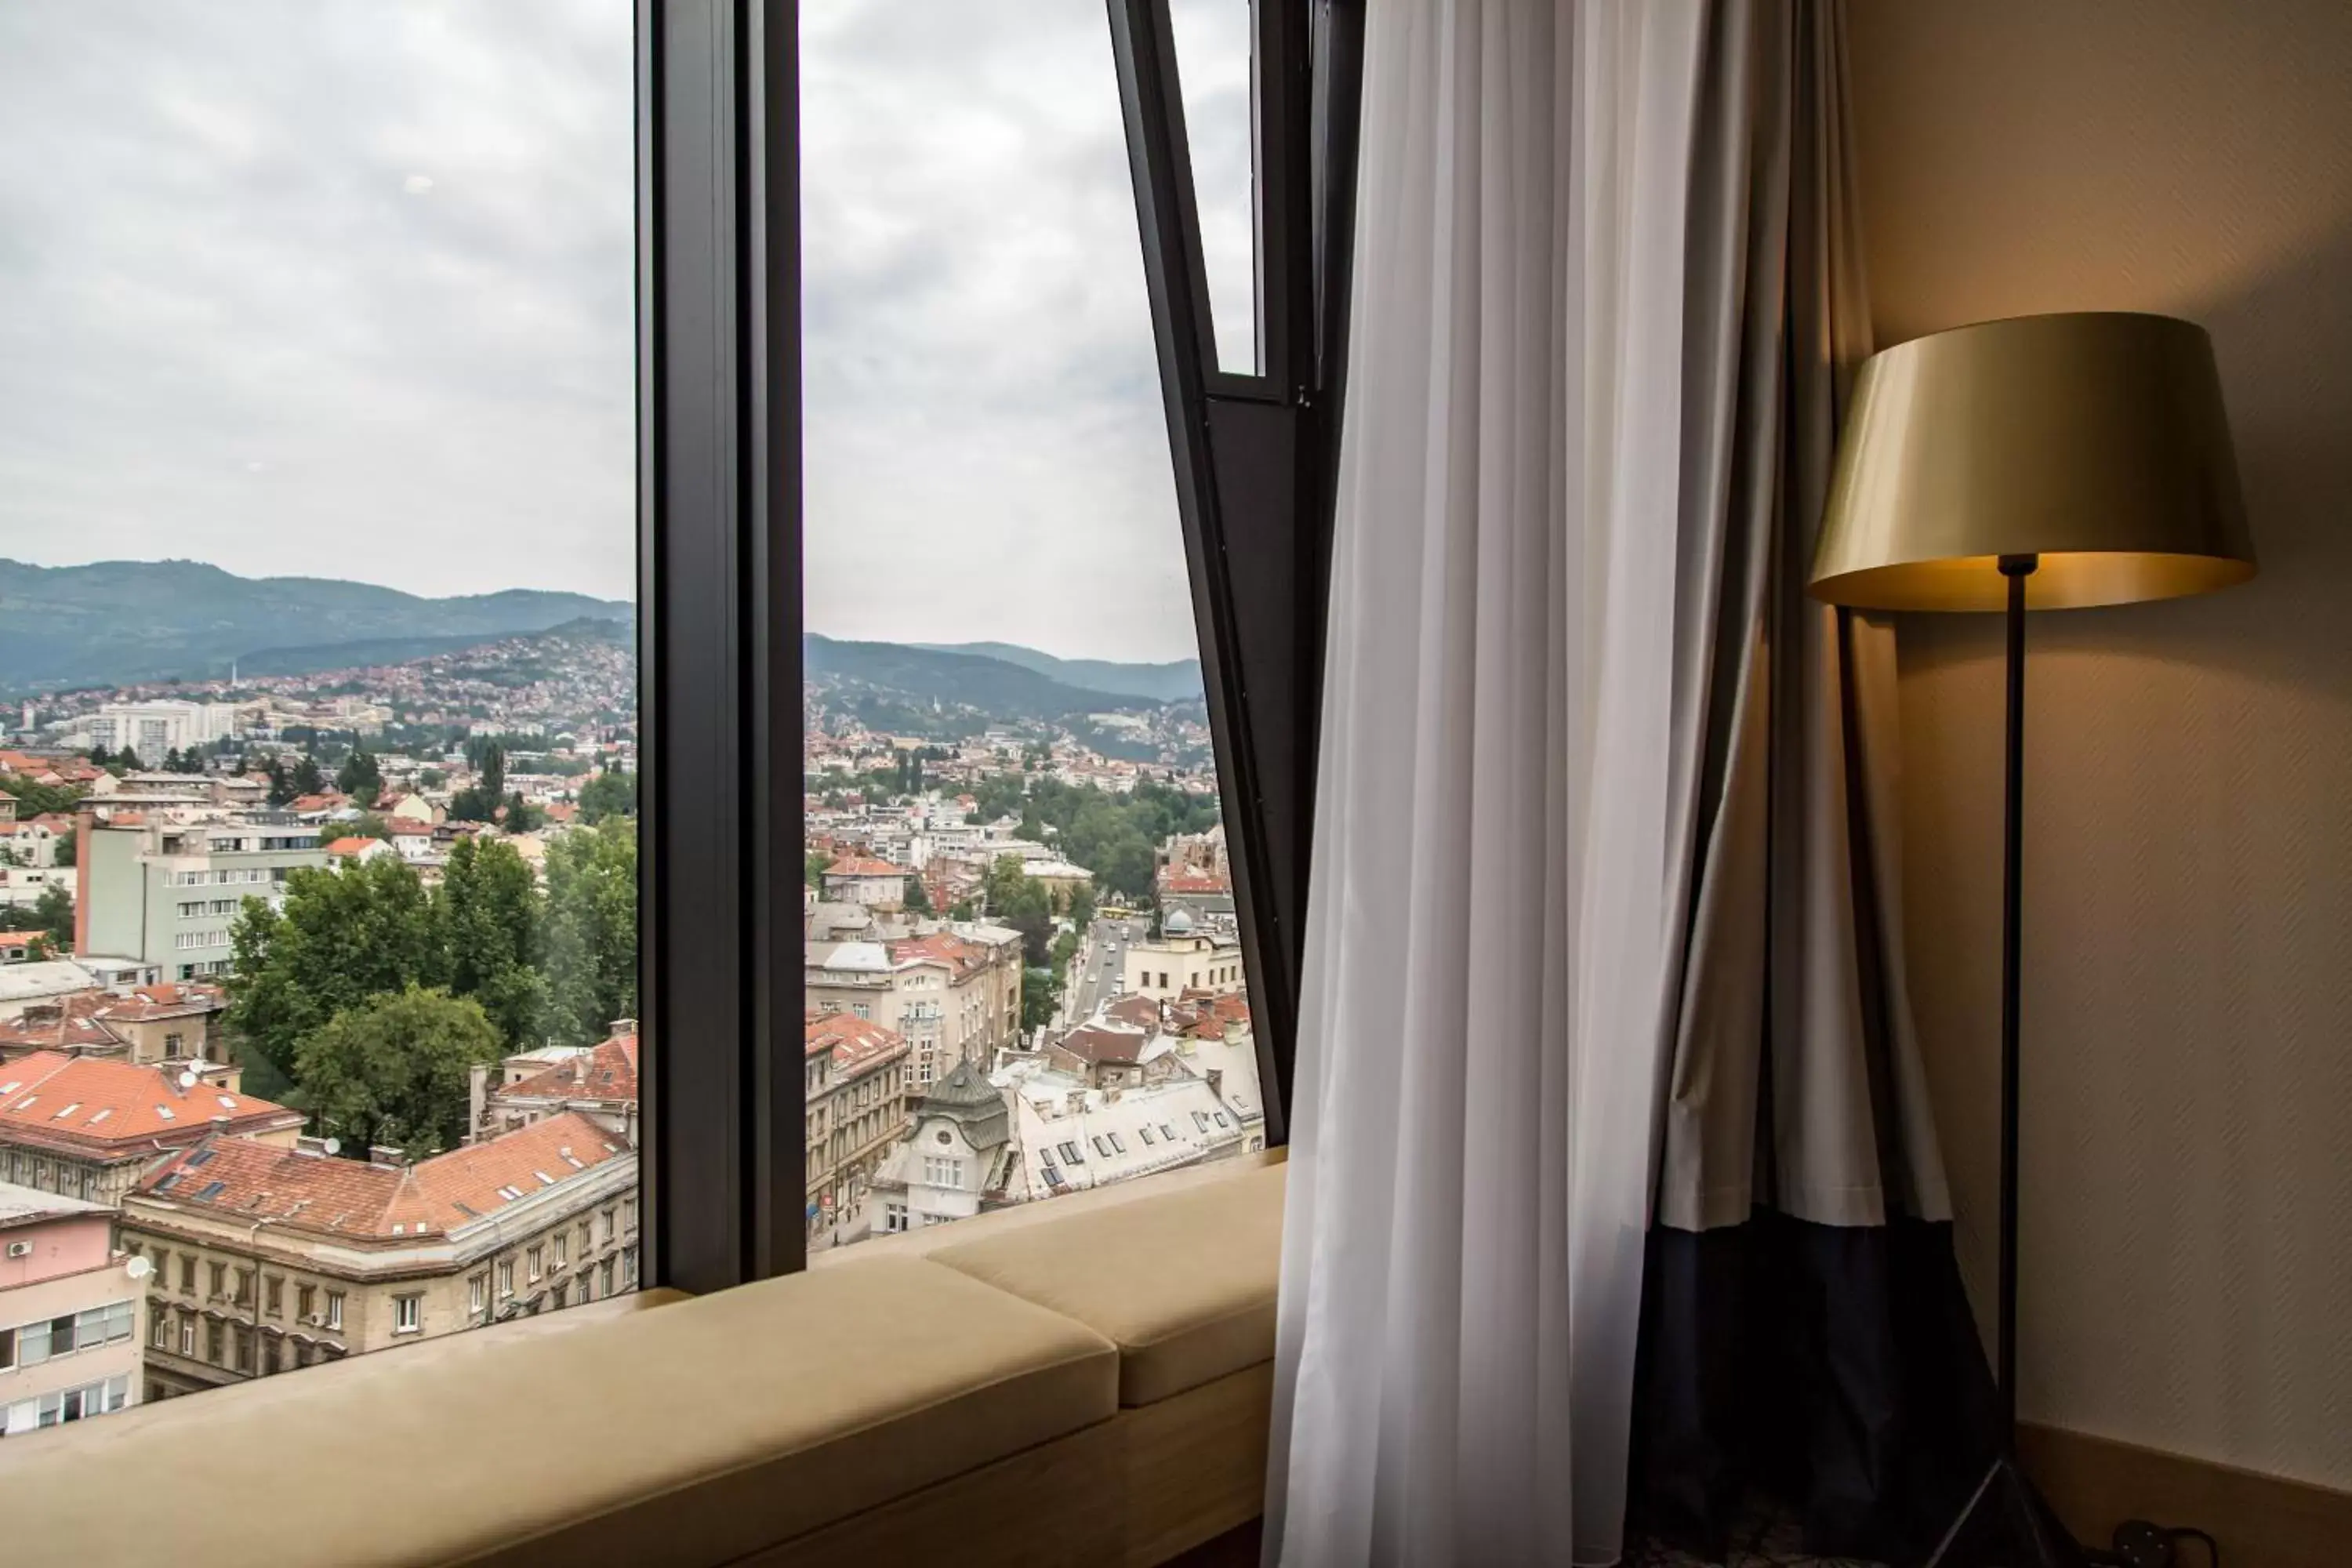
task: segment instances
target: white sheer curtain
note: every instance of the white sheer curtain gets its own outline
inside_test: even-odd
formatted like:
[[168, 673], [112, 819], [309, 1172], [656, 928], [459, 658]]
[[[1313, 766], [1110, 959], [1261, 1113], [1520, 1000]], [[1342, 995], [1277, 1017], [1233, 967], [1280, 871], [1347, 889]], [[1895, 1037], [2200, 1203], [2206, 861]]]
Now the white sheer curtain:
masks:
[[1297, 1564], [1608, 1563], [1619, 1555], [1642, 1260], [1674, 940], [1675, 691], [1678, 603], [1695, 590], [1680, 541], [1688, 189], [1706, 18], [1698, 0], [1370, 0], [1367, 26], [1353, 322], [1303, 1015], [1296, 1080], [1267, 1521], [1267, 1560]]

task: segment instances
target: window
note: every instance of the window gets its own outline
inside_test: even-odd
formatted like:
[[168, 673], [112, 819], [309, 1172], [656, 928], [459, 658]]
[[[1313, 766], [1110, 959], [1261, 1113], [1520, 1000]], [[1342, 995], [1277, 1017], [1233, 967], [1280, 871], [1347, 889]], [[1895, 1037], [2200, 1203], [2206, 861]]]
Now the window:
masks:
[[469, 1314], [478, 1315], [484, 1311], [487, 1303], [488, 1278], [481, 1273], [469, 1276], [467, 1282], [468, 1310]]
[[559, 1230], [551, 1237], [551, 1268], [560, 1270], [566, 1267], [569, 1234]]
[[602, 1296], [609, 1298], [614, 1292], [615, 1265], [615, 1256], [607, 1256], [602, 1261], [599, 1267], [600, 1292]]
[[514, 1296], [514, 1266], [513, 1259], [501, 1259], [497, 1266], [497, 1273], [499, 1294], [502, 1300]]
[[13, 1368], [16, 1363], [16, 1331], [12, 1328], [0, 1328], [0, 1371]]
[[[0, 408], [46, 412], [0, 420], [0, 560], [39, 561], [42, 584], [0, 619], [78, 628], [69, 669], [50, 647], [0, 647], [6, 747], [79, 762], [100, 744], [190, 780], [186, 801], [112, 822], [123, 875], [88, 878], [76, 912], [139, 979], [240, 977], [236, 925], [255, 899], [320, 933], [314, 954], [247, 955], [288, 998], [343, 994], [333, 954], [371, 951], [383, 967], [335, 1043], [350, 1062], [396, 1028], [468, 1029], [473, 1059], [583, 1050], [583, 1085], [636, 1079], [640, 602], [639, 391], [637, 153], [636, 20], [629, 5], [378, 0], [347, 15], [315, 8], [210, 15], [167, 6], [136, 26], [101, 29], [33, 7], [0, 27], [0, 247], [40, 265], [0, 269]], [[436, 1124], [518, 1143], [519, 1197], [445, 1183], [457, 1208], [376, 1199], [366, 1123], [314, 1115], [304, 1148], [257, 1193], [226, 1168], [142, 1194], [161, 1171], [105, 1172], [45, 1154], [35, 1179], [204, 1242], [142, 1287], [227, 1316], [187, 1344], [215, 1367], [257, 1374], [283, 1359], [256, 1330], [351, 1331], [353, 1354], [377, 1344], [403, 1310], [386, 1289], [319, 1292], [300, 1278], [343, 1279], [354, 1254], [420, 1298], [401, 1331], [427, 1336], [459, 1328], [460, 1279], [492, 1268], [487, 1248], [546, 1227], [513, 1206], [553, 1186], [562, 1265], [581, 1201], [623, 1202], [636, 1179], [638, 1110], [593, 1093], [529, 1107], [533, 1124], [498, 1133], [514, 1107], [494, 1071], [483, 1128], [469, 1127], [465, 1075], [428, 1089]], [[287, 1026], [259, 1019], [240, 1047], [296, 1071], [253, 1075], [229, 1109], [203, 1089], [155, 1097], [189, 1142], [215, 1117], [320, 1102]], [[510, 973], [441, 973], [437, 958], [493, 908], [515, 952], [546, 956], [527, 987]], [[217, 1053], [194, 1014], [146, 1024], [142, 1056], [173, 1065]], [[347, 796], [392, 849], [345, 845], [313, 795]], [[388, 1011], [411, 984], [454, 992], [424, 1020]], [[334, 591], [277, 597], [253, 588], [259, 578], [323, 578]], [[379, 942], [395, 910], [429, 921], [429, 942]], [[154, 377], [99, 368], [133, 337]], [[378, 647], [364, 661], [322, 650], [363, 636]], [[112, 178], [115, 163], [173, 174], [154, 181]], [[130, 338], [124, 300], [152, 314]], [[297, 649], [259, 672], [251, 653]]]
[[393, 1332], [397, 1333], [417, 1333], [421, 1330], [422, 1295], [411, 1293], [395, 1296], [393, 1300], [394, 1310]]
[[196, 1355], [196, 1333], [195, 1320], [193, 1314], [184, 1309], [179, 1312], [180, 1354], [192, 1359]]
[[542, 1277], [542, 1247], [533, 1246], [526, 1252], [528, 1280], [535, 1285]]
[[933, 1186], [954, 1189], [962, 1186], [964, 1163], [960, 1158], [926, 1155], [923, 1162], [923, 1178], [926, 1184]]
[[150, 1308], [151, 1326], [151, 1347], [168, 1351], [171, 1343], [171, 1321], [162, 1300], [151, 1300]]

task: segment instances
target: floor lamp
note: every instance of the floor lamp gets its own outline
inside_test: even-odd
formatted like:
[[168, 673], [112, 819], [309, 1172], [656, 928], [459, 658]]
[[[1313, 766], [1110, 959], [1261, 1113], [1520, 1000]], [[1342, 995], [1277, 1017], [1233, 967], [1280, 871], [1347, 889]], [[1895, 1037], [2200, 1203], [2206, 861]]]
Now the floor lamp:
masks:
[[2025, 610], [2107, 605], [2203, 593], [2247, 580], [2255, 571], [2210, 342], [2201, 328], [2169, 318], [2115, 312], [2021, 317], [1946, 331], [1879, 353], [1863, 367], [1854, 387], [1809, 590], [1831, 605], [1878, 610], [2005, 611], [2007, 637], [2000, 1047], [2001, 1136], [1998, 1328], [1999, 1447], [1993, 1463], [1930, 1561], [1935, 1566], [2081, 1564], [2083, 1554], [2018, 1466], [2015, 1442], [2022, 742]]

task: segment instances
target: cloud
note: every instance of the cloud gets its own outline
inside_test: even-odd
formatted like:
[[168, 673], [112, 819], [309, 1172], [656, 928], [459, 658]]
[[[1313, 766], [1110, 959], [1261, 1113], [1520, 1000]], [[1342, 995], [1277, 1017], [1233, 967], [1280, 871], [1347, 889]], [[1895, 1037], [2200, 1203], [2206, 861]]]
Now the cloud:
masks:
[[[622, 595], [635, 592], [634, 146], [630, 7], [619, 0], [110, 0], [106, 6], [0, 5], [0, 553], [40, 562], [195, 556], [247, 574], [330, 573], [436, 594], [527, 585]], [[1100, 0], [804, 0], [803, 19], [808, 574], [811, 626], [843, 636], [1024, 641], [1061, 652], [1170, 658], [1195, 649], [1106, 23]], [[1246, 167], [1246, 64], [1223, 28], [1188, 89], [1199, 158]], [[1247, 218], [1204, 187], [1221, 325], [1247, 288]], [[1247, 11], [1239, 0], [1180, 0], [1190, 50], [1194, 10]]]

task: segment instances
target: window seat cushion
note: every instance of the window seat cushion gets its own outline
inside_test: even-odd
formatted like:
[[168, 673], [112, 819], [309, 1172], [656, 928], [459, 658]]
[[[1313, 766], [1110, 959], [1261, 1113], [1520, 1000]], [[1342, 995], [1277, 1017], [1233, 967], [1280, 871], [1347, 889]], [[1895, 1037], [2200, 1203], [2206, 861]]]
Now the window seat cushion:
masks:
[[1144, 1405], [1272, 1358], [1286, 1165], [1276, 1163], [1231, 1177], [930, 1250], [930, 1260], [1087, 1325], [1119, 1347], [1119, 1403]]
[[[88, 1423], [72, 1443], [0, 1446], [0, 1488], [11, 1500], [6, 1553], [14, 1562], [151, 1562], [155, 1549], [193, 1568], [247, 1563], [399, 1564], [453, 1562], [707, 1564], [729, 1561], [1116, 1415], [1119, 1361], [1111, 1343], [1080, 1324], [923, 1259], [878, 1258], [855, 1266], [766, 1281], [467, 1356], [417, 1359], [407, 1376], [348, 1377], [333, 1397], [300, 1398], [301, 1373], [241, 1389], [168, 1402], [135, 1424], [115, 1416]], [[238, 1456], [251, 1484], [227, 1485], [205, 1455]]]

